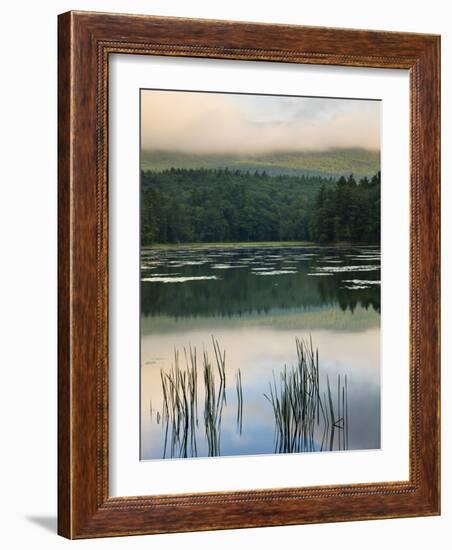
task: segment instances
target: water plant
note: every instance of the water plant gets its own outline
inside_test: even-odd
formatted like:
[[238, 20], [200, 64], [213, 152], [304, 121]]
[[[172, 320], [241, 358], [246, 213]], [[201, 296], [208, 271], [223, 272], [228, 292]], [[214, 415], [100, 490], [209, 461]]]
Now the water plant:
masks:
[[241, 372], [238, 368], [236, 375], [236, 381], [237, 403], [237, 430], [240, 435], [242, 434], [243, 424], [243, 398], [242, 383]]
[[[173, 363], [171, 369], [166, 372], [161, 369], [160, 374], [163, 401], [161, 419], [165, 434], [163, 446], [163, 458], [170, 457], [193, 457], [198, 455], [197, 448], [197, 430], [199, 426], [198, 409], [198, 357], [196, 348], [190, 346], [188, 350], [184, 348], [185, 367], [180, 366], [179, 350], [175, 349]], [[202, 356], [202, 370], [204, 386], [204, 424], [209, 456], [216, 456], [220, 454], [220, 444], [221, 420], [223, 408], [226, 404], [226, 352], [220, 348], [219, 342], [212, 337], [215, 363], [212, 364], [208, 351], [204, 350]], [[218, 373], [219, 383], [217, 392], [216, 374]], [[152, 417], [152, 407], [150, 413]]]
[[177, 455], [180, 457], [197, 456], [196, 427], [198, 423], [197, 410], [197, 368], [196, 351], [190, 348], [189, 353], [184, 349], [185, 360], [186, 364], [184, 370], [180, 365], [178, 350], [174, 349], [174, 362], [169, 372], [160, 371], [163, 399], [163, 404], [161, 418], [165, 431], [163, 457], [166, 457], [168, 446], [168, 435], [170, 435], [169, 446], [169, 453], [172, 458]]
[[[269, 385], [269, 393], [264, 395], [272, 407], [275, 423], [275, 453], [286, 453], [307, 452], [329, 450], [345, 450], [348, 446], [348, 427], [347, 380], [345, 376], [345, 384], [339, 375], [337, 381], [337, 399], [334, 400], [329, 377], [326, 377], [326, 390], [321, 398], [320, 375], [318, 349], [314, 350], [312, 340], [296, 339], [297, 363], [290, 368], [285, 365], [278, 378], [273, 371], [273, 378]], [[323, 433], [319, 444], [318, 433]]]
[[[314, 347], [311, 339], [296, 339], [296, 363], [289, 367], [285, 365], [277, 375], [274, 370], [265, 399], [271, 404], [275, 426], [275, 453], [292, 453], [349, 449], [348, 376], [338, 375], [335, 384], [331, 382], [329, 375], [321, 376], [318, 350]], [[199, 362], [196, 347], [183, 348], [183, 363], [178, 350], [174, 349], [174, 359], [170, 370], [160, 370], [162, 393], [162, 410], [155, 413], [150, 401], [148, 410], [152, 421], [153, 414], [164, 430], [163, 457], [198, 457], [198, 444], [197, 439], [200, 435], [201, 427], [198, 416], [199, 385], [202, 389], [202, 414], [207, 456], [221, 456], [221, 426], [223, 412], [227, 405], [226, 351], [221, 348], [219, 342], [212, 336], [212, 353], [204, 349]], [[237, 433], [241, 436], [243, 429], [243, 398], [242, 375], [240, 368], [235, 372], [236, 420]], [[198, 368], [202, 374], [198, 378]]]

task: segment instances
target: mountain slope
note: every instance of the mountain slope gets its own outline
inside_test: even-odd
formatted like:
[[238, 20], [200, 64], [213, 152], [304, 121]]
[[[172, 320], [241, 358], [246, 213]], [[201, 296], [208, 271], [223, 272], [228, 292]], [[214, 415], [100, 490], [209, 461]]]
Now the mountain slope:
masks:
[[380, 151], [371, 151], [363, 149], [332, 149], [318, 152], [278, 152], [256, 155], [201, 155], [191, 154], [175, 151], [143, 151], [141, 159], [141, 170], [161, 171], [171, 168], [206, 168], [210, 169], [219, 168], [226, 168], [244, 171], [265, 171], [270, 175], [319, 175], [336, 177], [353, 173], [356, 177], [371, 176], [380, 170]]

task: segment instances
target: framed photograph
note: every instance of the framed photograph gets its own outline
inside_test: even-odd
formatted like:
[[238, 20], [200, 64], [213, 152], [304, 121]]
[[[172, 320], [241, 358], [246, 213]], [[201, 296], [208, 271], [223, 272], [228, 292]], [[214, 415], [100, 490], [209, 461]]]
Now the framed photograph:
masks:
[[440, 205], [439, 36], [428, 35], [68, 11], [59, 17], [59, 215], [58, 530], [67, 539], [432, 515], [440, 513], [439, 211]]

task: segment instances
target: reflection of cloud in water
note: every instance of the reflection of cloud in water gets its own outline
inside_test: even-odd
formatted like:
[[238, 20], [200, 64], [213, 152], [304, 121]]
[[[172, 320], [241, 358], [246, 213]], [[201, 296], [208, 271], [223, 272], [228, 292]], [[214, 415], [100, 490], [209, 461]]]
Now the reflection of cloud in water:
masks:
[[218, 316], [183, 317], [176, 319], [171, 316], [164, 315], [141, 317], [141, 335], [191, 331], [207, 329], [215, 332], [230, 328], [269, 327], [273, 330], [333, 330], [337, 332], [358, 332], [379, 326], [380, 316], [371, 308], [366, 309], [360, 306], [356, 307], [353, 313], [349, 311], [343, 311], [336, 307], [323, 306], [316, 308], [297, 308], [285, 309], [273, 308], [267, 311], [265, 315], [256, 312], [238, 315]]
[[[149, 279], [154, 280], [156, 280], [156, 278], [160, 278], [164, 277], [168, 278], [180, 275], [180, 273], [160, 273], [156, 272], [158, 273], [153, 273], [151, 277], [149, 277]], [[143, 280], [148, 280], [146, 279], [140, 279]]]
[[359, 265], [345, 266], [341, 266], [333, 267], [335, 266], [316, 267], [315, 269], [321, 272], [337, 273], [346, 272], [359, 272], [372, 271], [376, 271], [380, 270], [380, 264], [376, 265]]
[[219, 270], [234, 269], [245, 268], [248, 266], [244, 265], [239, 265], [221, 264], [211, 265], [211, 269], [221, 269]]
[[[240, 328], [215, 330], [215, 337], [219, 339], [222, 348], [226, 351], [227, 363], [226, 375], [228, 391], [228, 405], [224, 410], [222, 421], [222, 437], [221, 441], [222, 455], [233, 454], [251, 454], [270, 453], [274, 451], [274, 430], [273, 413], [263, 394], [268, 392], [268, 385], [274, 373], [278, 373], [286, 365], [296, 364], [295, 337], [308, 338], [312, 336], [314, 346], [318, 348], [320, 360], [321, 384], [325, 382], [326, 374], [334, 382], [338, 374], [343, 375], [347, 374], [349, 383], [350, 448], [378, 448], [380, 444], [380, 381], [379, 328], [358, 333], [292, 330], [279, 331], [257, 327], [253, 329], [240, 330]], [[150, 399], [155, 409], [159, 408], [160, 369], [169, 369], [172, 364], [175, 344], [182, 353], [184, 346], [187, 350], [191, 344], [201, 355], [203, 348], [210, 352], [211, 330], [194, 330], [181, 332], [175, 331], [167, 335], [157, 334], [144, 336], [142, 340], [142, 391], [143, 447], [144, 457], [154, 456], [151, 446], [150, 425], [147, 419]], [[243, 412], [243, 438], [236, 435], [236, 400], [234, 384], [235, 372], [240, 367], [242, 374], [244, 407]], [[156, 364], [145, 364], [157, 357], [162, 359]], [[199, 394], [200, 404], [203, 399], [203, 390], [200, 386]]]
[[320, 260], [324, 263], [339, 264], [343, 263], [343, 260], [324, 259]]
[[255, 275], [264, 276], [282, 275], [289, 274], [294, 274], [298, 272], [295, 270], [284, 270], [264, 271], [257, 271], [257, 269]]
[[[211, 334], [215, 336], [226, 353], [228, 404], [222, 415], [221, 455], [273, 453], [275, 421], [271, 405], [264, 397], [273, 373], [296, 362], [295, 337], [311, 338], [320, 355], [321, 382], [328, 374], [334, 388], [339, 374], [349, 378], [350, 448], [375, 448], [379, 446], [380, 431], [379, 420], [380, 401], [379, 356], [379, 279], [379, 262], [378, 247], [262, 246], [251, 244], [245, 247], [177, 247], [142, 251], [143, 272], [141, 329], [142, 343], [142, 457], [160, 457], [158, 448], [162, 426], [155, 423], [156, 413], [162, 405], [160, 370], [170, 368], [176, 346], [184, 366], [183, 347], [196, 346], [200, 362], [203, 348], [211, 353]], [[236, 429], [237, 398], [234, 378], [239, 367], [242, 373], [243, 405], [243, 429], [241, 438]], [[203, 375], [201, 370], [198, 374], [200, 420], [198, 446], [199, 455], [203, 455]], [[154, 424], [149, 419], [151, 404], [154, 411]]]
[[381, 283], [380, 281], [372, 280], [354, 279], [350, 279], [352, 280], [345, 280], [342, 282], [356, 284], [362, 284], [360, 283], [371, 285], [380, 285]]
[[347, 284], [343, 284], [341, 288], [343, 288], [349, 290], [358, 290], [367, 289], [371, 288], [372, 285], [381, 285], [380, 281], [370, 280], [353, 279], [351, 280], [343, 280], [342, 282]]
[[141, 281], [144, 282], [151, 282], [174, 283], [182, 283], [190, 281], [207, 280], [215, 280], [219, 278], [215, 276], [208, 276], [186, 277], [176, 277], [172, 276], [166, 277], [162, 276], [158, 277], [158, 276], [152, 277], [142, 278]]
[[360, 284], [356, 284], [354, 285], [343, 285], [341, 288], [348, 290], [362, 290], [370, 288], [370, 286], [368, 285]]

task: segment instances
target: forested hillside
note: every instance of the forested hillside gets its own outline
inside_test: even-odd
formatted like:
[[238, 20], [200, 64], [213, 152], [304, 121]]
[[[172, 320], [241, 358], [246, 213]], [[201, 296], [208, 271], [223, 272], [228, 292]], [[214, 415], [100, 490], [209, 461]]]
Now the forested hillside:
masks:
[[357, 148], [351, 148], [345, 149], [337, 148], [321, 151], [306, 151], [278, 152], [255, 154], [202, 154], [186, 153], [175, 151], [143, 151], [141, 157], [141, 169], [160, 172], [171, 168], [194, 169], [204, 168], [208, 169], [227, 168], [231, 170], [249, 171], [254, 172], [255, 170], [264, 171], [269, 175], [299, 175], [320, 175], [324, 177], [338, 177], [342, 175], [347, 176], [352, 173], [358, 178], [366, 176], [370, 177], [379, 170], [380, 162], [380, 152]]
[[333, 187], [322, 186], [316, 198], [309, 221], [310, 239], [317, 242], [333, 242], [342, 241], [376, 243], [380, 243], [380, 196], [381, 180], [380, 171], [370, 179], [366, 178], [361, 179], [358, 183], [352, 175], [347, 178], [341, 177]]
[[319, 242], [351, 241], [358, 242], [378, 242], [380, 237], [380, 174], [370, 179], [362, 178], [358, 183], [353, 176], [337, 179], [314, 176], [269, 176], [265, 171], [252, 173], [237, 170], [173, 169], [160, 172], [141, 172], [141, 235], [142, 245], [191, 242], [237, 242], [298, 241], [311, 240]]

